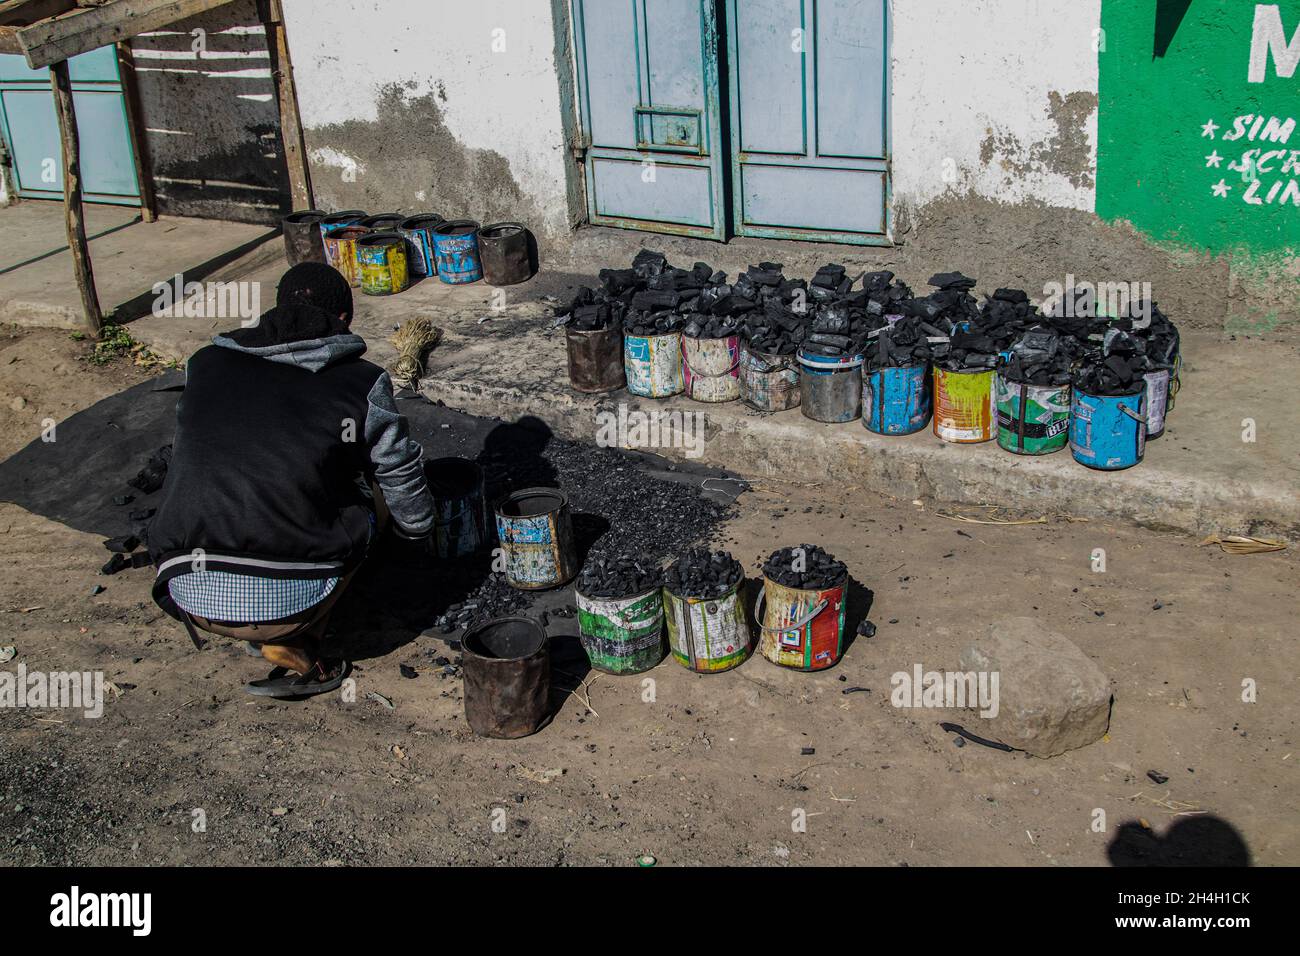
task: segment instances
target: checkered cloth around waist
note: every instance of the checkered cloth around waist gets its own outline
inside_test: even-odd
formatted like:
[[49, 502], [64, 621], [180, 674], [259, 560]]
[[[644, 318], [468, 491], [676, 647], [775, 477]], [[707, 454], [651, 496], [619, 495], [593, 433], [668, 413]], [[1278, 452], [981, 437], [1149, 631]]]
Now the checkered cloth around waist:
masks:
[[216, 621], [239, 623], [259, 623], [281, 619], [304, 611], [326, 598], [338, 584], [339, 577], [323, 579], [273, 579], [222, 571], [206, 570], [184, 573], [167, 582], [171, 596], [178, 606], [193, 615]]

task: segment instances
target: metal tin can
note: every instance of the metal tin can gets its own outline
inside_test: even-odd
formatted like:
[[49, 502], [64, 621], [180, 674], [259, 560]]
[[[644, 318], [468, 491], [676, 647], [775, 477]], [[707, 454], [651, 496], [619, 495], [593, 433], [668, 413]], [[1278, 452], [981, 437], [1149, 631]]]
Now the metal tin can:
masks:
[[526, 281], [532, 274], [529, 252], [528, 231], [524, 225], [514, 222], [499, 222], [484, 226], [478, 230], [477, 236], [484, 281], [494, 286], [511, 285]]
[[759, 651], [767, 659], [777, 665], [803, 671], [823, 670], [837, 663], [842, 653], [845, 621], [845, 598], [846, 579], [831, 587], [816, 590], [790, 588], [765, 578], [753, 615], [760, 626]]
[[721, 403], [737, 400], [740, 396], [739, 372], [740, 340], [738, 336], [711, 339], [682, 336], [682, 357], [685, 394], [691, 399], [705, 403]]
[[598, 393], [612, 391], [625, 386], [623, 333], [621, 325], [615, 323], [608, 328], [596, 330], [566, 330], [566, 347], [570, 382], [575, 391], [586, 393]]
[[869, 431], [884, 435], [908, 435], [924, 429], [931, 417], [931, 391], [927, 380], [928, 364], [899, 367], [886, 367], [864, 373], [862, 406], [863, 424]]
[[797, 407], [801, 400], [799, 366], [794, 356], [764, 353], [752, 350], [746, 345], [742, 350], [739, 366], [739, 379], [742, 398], [745, 404], [760, 411], [775, 412]]
[[328, 264], [340, 272], [352, 287], [358, 287], [360, 283], [360, 272], [357, 256], [357, 240], [370, 235], [370, 231], [364, 227], [352, 225], [338, 226], [326, 233], [323, 243]]
[[1035, 456], [1049, 454], [1060, 450], [1067, 446], [1071, 405], [1071, 389], [1069, 385], [1041, 386], [1007, 381], [999, 372], [995, 382], [996, 395], [997, 439], [999, 446], [1016, 454]]
[[656, 589], [628, 598], [597, 598], [575, 592], [579, 622], [580, 640], [593, 668], [611, 674], [619, 675], [640, 673], [654, 667], [664, 659], [668, 650], [664, 634], [664, 608], [660, 590]]
[[533, 487], [515, 492], [505, 498], [496, 508], [496, 526], [499, 540], [505, 556], [505, 574], [509, 585], [522, 590], [539, 590], [557, 587], [569, 582], [577, 572], [570, 514], [566, 498], [557, 488]]
[[1165, 421], [1171, 396], [1172, 368], [1161, 368], [1145, 373], [1143, 378], [1146, 382], [1146, 413], [1148, 424], [1147, 440], [1157, 439], [1163, 435], [1165, 428]]
[[800, 349], [797, 356], [800, 366], [801, 409], [806, 418], [825, 423], [842, 423], [856, 420], [861, 414], [863, 356], [827, 356]]
[[752, 651], [753, 643], [739, 595], [743, 580], [719, 598], [695, 598], [678, 596], [665, 588], [662, 593], [672, 658], [689, 669], [701, 673], [719, 673], [733, 668], [744, 662]]
[[433, 227], [432, 233], [437, 271], [440, 280], [449, 284], [462, 284], [477, 281], [483, 276], [477, 241], [478, 222], [470, 220], [452, 220], [443, 222]]
[[329, 232], [342, 226], [355, 225], [368, 214], [363, 210], [347, 210], [328, 214], [320, 220], [319, 224], [322, 240], [326, 238]]
[[281, 228], [285, 246], [286, 258], [290, 267], [305, 262], [326, 262], [320, 223], [327, 215], [324, 211], [311, 209], [292, 212], [281, 220]]
[[954, 371], [935, 366], [933, 376], [934, 398], [933, 432], [936, 436], [946, 441], [956, 443], [979, 443], [994, 439], [994, 369]]
[[425, 277], [436, 275], [436, 260], [434, 255], [432, 239], [432, 228], [444, 221], [442, 216], [435, 214], [422, 214], [402, 220], [399, 230], [407, 242], [408, 266], [411, 275], [417, 277]]
[[684, 387], [680, 331], [657, 335], [643, 336], [627, 334], [624, 338], [624, 364], [628, 390], [631, 394], [652, 398], [662, 398], [681, 393]]
[[462, 659], [465, 718], [475, 735], [493, 738], [512, 739], [531, 735], [546, 725], [552, 716], [550, 701], [550, 649], [546, 632], [537, 621], [523, 617], [508, 617], [490, 621], [469, 630], [462, 641]]
[[392, 212], [364, 216], [357, 224], [377, 232], [388, 232], [397, 231], [406, 217], [402, 213]]
[[1140, 463], [1144, 455], [1147, 427], [1145, 412], [1145, 384], [1133, 394], [1114, 396], [1096, 396], [1074, 389], [1069, 438], [1072, 454], [1076, 461], [1096, 470], [1122, 470]]
[[356, 240], [356, 252], [362, 292], [367, 295], [383, 296], [403, 292], [409, 285], [405, 238], [400, 234], [395, 232], [373, 232]]
[[438, 557], [448, 559], [472, 554], [483, 548], [489, 541], [483, 471], [477, 464], [465, 458], [447, 457], [425, 462], [424, 469], [434, 506], [434, 545]]

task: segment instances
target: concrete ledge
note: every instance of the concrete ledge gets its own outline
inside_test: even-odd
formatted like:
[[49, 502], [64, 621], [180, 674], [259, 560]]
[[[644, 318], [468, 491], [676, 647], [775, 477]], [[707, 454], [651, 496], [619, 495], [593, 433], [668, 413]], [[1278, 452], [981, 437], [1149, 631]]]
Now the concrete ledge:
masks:
[[[425, 396], [470, 413], [513, 419], [534, 415], [564, 437], [590, 441], [596, 437], [596, 413], [626, 403], [629, 410], [704, 412], [706, 423], [702, 461], [753, 478], [772, 476], [803, 482], [836, 481], [905, 499], [922, 497], [967, 504], [992, 504], [1030, 513], [1123, 519], [1152, 527], [1194, 533], [1254, 533], [1300, 540], [1300, 468], [1289, 442], [1300, 410], [1283, 402], [1283, 387], [1272, 397], [1266, 384], [1277, 373], [1281, 385], [1295, 380], [1295, 349], [1266, 343], [1189, 342], [1182, 390], [1164, 436], [1149, 444], [1145, 462], [1125, 472], [1099, 473], [1076, 463], [1067, 450], [1041, 458], [1016, 457], [993, 444], [957, 445], [940, 441], [928, 430], [911, 436], [887, 438], [870, 433], [859, 423], [828, 425], [807, 420], [798, 409], [766, 416], [737, 403], [705, 405], [677, 397], [655, 402], [621, 392], [587, 397], [569, 389], [562, 332], [545, 333], [543, 320], [523, 322], [502, 319], [483, 327], [452, 322], [421, 386]], [[1255, 418], [1257, 442], [1241, 441], [1242, 418]], [[656, 447], [666, 457], [686, 458], [684, 448]], [[1254, 371], [1230, 389], [1237, 366]], [[1286, 371], [1261, 372], [1270, 363], [1286, 364]]]

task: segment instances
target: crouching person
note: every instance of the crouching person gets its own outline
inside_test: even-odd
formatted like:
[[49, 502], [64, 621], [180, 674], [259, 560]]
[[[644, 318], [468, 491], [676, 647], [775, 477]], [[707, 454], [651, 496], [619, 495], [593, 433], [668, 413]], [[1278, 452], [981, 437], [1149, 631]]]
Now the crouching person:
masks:
[[433, 522], [433, 507], [421, 464], [422, 451], [396, 408], [389, 374], [361, 358], [367, 345], [351, 331], [352, 293], [346, 281], [329, 266], [310, 263], [292, 267], [280, 280], [276, 306], [253, 326], [220, 335], [190, 358], [163, 499], [149, 528], [150, 552], [158, 571], [152, 595], [161, 608], [184, 623], [197, 646], [197, 630], [250, 642], [274, 668], [268, 677], [246, 685], [250, 694], [273, 697], [299, 697], [337, 689], [351, 669], [348, 661], [324, 656], [322, 641], [331, 611], [387, 520], [402, 538], [427, 541]]

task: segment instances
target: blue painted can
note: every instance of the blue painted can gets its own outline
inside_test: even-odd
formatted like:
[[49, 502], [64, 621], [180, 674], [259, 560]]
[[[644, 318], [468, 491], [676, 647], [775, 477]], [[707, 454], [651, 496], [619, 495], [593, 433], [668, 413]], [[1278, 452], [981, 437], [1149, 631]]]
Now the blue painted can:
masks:
[[928, 364], [902, 367], [886, 367], [867, 373], [863, 378], [863, 425], [874, 433], [886, 435], [906, 435], [922, 430], [928, 425], [931, 415], [931, 391], [927, 380]]
[[497, 534], [505, 561], [504, 571], [507, 582], [516, 589], [537, 590], [552, 588], [566, 584], [577, 574], [578, 566], [567, 499], [557, 488], [533, 487], [514, 492], [498, 505], [495, 512]]
[[481, 468], [470, 460], [457, 457], [446, 457], [423, 463], [426, 479], [434, 504], [434, 544], [438, 557], [446, 559], [460, 558], [477, 552], [486, 546], [490, 539], [484, 492], [484, 477]]
[[432, 236], [432, 229], [445, 220], [438, 214], [422, 214], [405, 219], [400, 225], [400, 232], [406, 238], [409, 270], [412, 276], [425, 277], [437, 274], [437, 269]]
[[480, 280], [483, 276], [477, 241], [478, 223], [470, 220], [451, 220], [440, 223], [433, 227], [432, 232], [437, 274], [442, 282], [450, 284], [463, 284]]
[[1074, 459], [1088, 467], [1100, 470], [1121, 470], [1138, 464], [1143, 458], [1147, 433], [1145, 381], [1132, 395], [1098, 396], [1085, 393], [1075, 387], [1070, 420], [1070, 445]]

